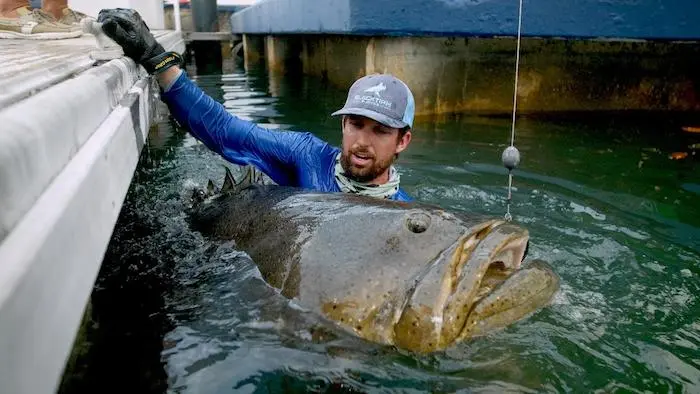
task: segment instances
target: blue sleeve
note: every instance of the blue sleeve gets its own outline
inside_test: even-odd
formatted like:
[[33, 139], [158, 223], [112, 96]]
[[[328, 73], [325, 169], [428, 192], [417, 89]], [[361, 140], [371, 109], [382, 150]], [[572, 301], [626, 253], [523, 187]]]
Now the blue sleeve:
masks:
[[308, 155], [313, 155], [309, 148], [312, 144], [313, 135], [307, 133], [264, 129], [252, 122], [241, 119], [226, 111], [222, 104], [209, 97], [182, 72], [175, 82], [162, 92], [163, 101], [167, 104], [172, 114], [181, 125], [186, 126], [194, 137], [201, 141], [211, 150], [218, 153], [230, 162], [240, 165], [253, 165], [269, 176], [272, 180], [281, 185], [297, 186], [297, 163], [310, 161]]
[[399, 188], [399, 190], [392, 197], [393, 200], [401, 201], [406, 202], [413, 202], [414, 200], [406, 191], [401, 188]]

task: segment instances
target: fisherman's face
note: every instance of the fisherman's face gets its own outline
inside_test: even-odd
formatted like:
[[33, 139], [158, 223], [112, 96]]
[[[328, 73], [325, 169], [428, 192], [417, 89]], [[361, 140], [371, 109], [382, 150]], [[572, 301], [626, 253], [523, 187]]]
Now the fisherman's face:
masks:
[[379, 184], [388, 182], [388, 170], [395, 159], [396, 155], [404, 150], [409, 144], [411, 137], [410, 129], [402, 134], [399, 129], [386, 126], [372, 119], [363, 116], [349, 115], [343, 118], [343, 132], [341, 162], [343, 168], [347, 176], [359, 182], [366, 182]]

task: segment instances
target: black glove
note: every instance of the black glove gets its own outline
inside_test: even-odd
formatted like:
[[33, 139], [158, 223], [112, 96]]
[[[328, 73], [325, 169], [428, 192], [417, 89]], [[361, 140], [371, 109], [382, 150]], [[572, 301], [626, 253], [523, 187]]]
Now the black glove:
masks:
[[102, 29], [104, 33], [121, 46], [125, 54], [136, 62], [144, 67], [149, 74], [160, 73], [171, 67], [183, 63], [180, 55], [174, 52], [166, 52], [161, 44], [157, 42], [150, 30], [137, 11], [131, 9], [117, 8], [115, 9], [104, 9], [100, 11], [97, 22], [102, 23]]

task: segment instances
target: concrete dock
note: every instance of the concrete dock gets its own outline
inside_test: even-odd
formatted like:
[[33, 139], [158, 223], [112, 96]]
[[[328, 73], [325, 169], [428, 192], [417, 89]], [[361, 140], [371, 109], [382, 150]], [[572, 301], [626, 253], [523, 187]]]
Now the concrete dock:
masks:
[[[108, 61], [94, 60], [90, 53], [97, 49], [94, 36], [86, 34], [79, 38], [66, 40], [0, 40], [0, 198], [0, 355], [0, 390], [4, 393], [54, 393], [69, 354], [95, 279], [152, 121], [156, 115], [157, 83], [126, 56]], [[153, 31], [165, 49], [183, 53], [186, 47], [180, 32]]]

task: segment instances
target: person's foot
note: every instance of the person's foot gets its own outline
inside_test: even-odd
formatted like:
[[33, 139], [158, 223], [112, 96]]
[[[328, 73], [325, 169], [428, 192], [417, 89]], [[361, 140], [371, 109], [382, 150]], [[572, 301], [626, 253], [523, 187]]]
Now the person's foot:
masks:
[[63, 16], [57, 22], [62, 23], [68, 25], [80, 25], [80, 21], [85, 18], [89, 16], [85, 14], [74, 10], [68, 7], [67, 7], [62, 10]]
[[78, 37], [82, 35], [82, 31], [79, 25], [74, 25], [59, 23], [53, 17], [38, 9], [31, 9], [28, 7], [23, 7], [16, 10], [18, 17], [14, 18], [0, 17], [0, 38], [15, 39], [65, 39]]

